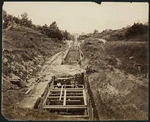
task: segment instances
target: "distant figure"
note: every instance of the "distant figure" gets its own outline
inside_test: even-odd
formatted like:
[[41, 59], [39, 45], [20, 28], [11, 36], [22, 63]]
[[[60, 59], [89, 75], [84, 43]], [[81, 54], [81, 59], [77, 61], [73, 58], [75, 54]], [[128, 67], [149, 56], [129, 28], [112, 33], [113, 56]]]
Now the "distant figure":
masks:
[[61, 87], [61, 83], [59, 83], [61, 82], [57, 83], [58, 88], [59, 88]]

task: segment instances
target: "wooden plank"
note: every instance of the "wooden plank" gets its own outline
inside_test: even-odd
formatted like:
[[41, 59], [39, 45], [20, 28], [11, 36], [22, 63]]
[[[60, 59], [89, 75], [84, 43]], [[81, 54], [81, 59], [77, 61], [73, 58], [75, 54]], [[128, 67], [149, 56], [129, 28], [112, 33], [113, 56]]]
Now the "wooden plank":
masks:
[[49, 90], [44, 100], [43, 105], [45, 105], [47, 99], [50, 93], [50, 92]]
[[66, 105], [66, 88], [64, 91], [64, 98], [63, 105]]
[[57, 77], [56, 80], [59, 80], [70, 79], [70, 80], [75, 77], [71, 77], [69, 76], [67, 77]]
[[[77, 86], [85, 86], [81, 84], [80, 84]], [[70, 86], [71, 87], [73, 85], [64, 85], [66, 86]], [[53, 85], [56, 86], [58, 85]]]
[[60, 93], [61, 89], [59, 90], [50, 90], [51, 93]]
[[75, 96], [83, 96], [83, 93], [68, 93], [67, 91], [67, 96], [72, 96], [70, 95]]
[[52, 96], [59, 96], [60, 98], [60, 93], [56, 94], [55, 92], [55, 94], [53, 93], [49, 95]]
[[84, 105], [87, 105], [86, 96], [85, 90], [83, 90], [83, 95], [84, 101]]
[[77, 100], [73, 101], [69, 100], [65, 102], [67, 102], [67, 105], [82, 105], [84, 103], [80, 100]]
[[34, 88], [33, 84], [26, 92], [25, 94], [27, 94]]
[[68, 90], [67, 88], [67, 93], [83, 93], [82, 90]]
[[[67, 89], [65, 90], [74, 91], [81, 91], [85, 88], [69, 88], [63, 87]], [[56, 88], [58, 89], [54, 89], [51, 91], [61, 91], [61, 88]]]
[[60, 96], [50, 96], [47, 98], [60, 98]]
[[[81, 91], [85, 88], [66, 88], [66, 90], [71, 90], [76, 91], [74, 90]], [[61, 88], [57, 88], [52, 90], [50, 91], [61, 91]]]
[[[80, 102], [82, 100], [66, 100], [67, 103], [68, 101], [71, 102]], [[52, 101], [57, 101], [55, 100], [49, 100]], [[59, 100], [62, 101], [64, 100]]]
[[87, 106], [83, 105], [44, 105], [43, 108], [44, 109], [48, 108], [51, 109], [87, 109]]
[[63, 84], [61, 87], [60, 97], [59, 99], [60, 101], [62, 96], [63, 90]]
[[[83, 96], [66, 96], [66, 98], [83, 98]], [[50, 96], [47, 98], [59, 98], [59, 96]], [[61, 97], [64, 98], [64, 96]]]
[[76, 88], [66, 88], [68, 89], [72, 89], [70, 90], [74, 89], [77, 90], [81, 90], [85, 88], [78, 88], [74, 87]]
[[89, 116], [87, 115], [57, 115], [60, 117], [66, 117], [69, 118], [67, 117], [74, 118], [89, 118]]

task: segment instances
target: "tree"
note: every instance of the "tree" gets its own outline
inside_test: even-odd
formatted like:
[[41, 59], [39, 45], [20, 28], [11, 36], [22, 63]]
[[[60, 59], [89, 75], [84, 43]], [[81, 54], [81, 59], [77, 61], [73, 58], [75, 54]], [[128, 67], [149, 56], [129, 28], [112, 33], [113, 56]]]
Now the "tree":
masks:
[[98, 30], [95, 29], [94, 32], [94, 34], [98, 33]]
[[25, 12], [20, 15], [21, 16], [19, 19], [19, 16], [17, 17], [7, 14], [7, 13], [4, 9], [2, 12], [3, 26], [3, 28], [7, 28], [9, 25], [13, 25], [15, 23], [21, 26], [28, 27], [38, 31], [42, 33], [51, 38], [57, 38], [59, 40], [63, 40], [61, 39], [65, 38], [69, 40], [73, 38], [73, 37], [69, 32], [68, 33], [66, 29], [65, 31], [59, 30], [59, 27], [58, 29], [57, 25], [56, 21], [52, 22], [53, 23], [48, 26], [46, 25], [48, 24], [42, 25], [44, 26], [38, 25], [34, 25], [32, 22], [32, 20], [29, 20], [28, 16], [29, 15]]
[[7, 14], [8, 13], [4, 10], [2, 10], [2, 19], [4, 20], [6, 18]]
[[52, 38], [57, 38], [58, 40], [62, 40], [63, 38], [63, 36], [61, 32], [57, 26], [57, 24], [55, 20], [49, 27], [49, 32], [48, 36]]
[[20, 25], [23, 26], [27, 27], [32, 28], [32, 20], [29, 20], [28, 18], [28, 14], [25, 12], [21, 14]]
[[50, 26], [50, 29], [53, 29], [56, 30], [54, 29], [59, 30], [58, 26], [57, 28], [57, 24], [55, 20]]
[[6, 11], [3, 11], [3, 16], [2, 14], [3, 20], [3, 28], [8, 28], [6, 27], [10, 26], [13, 21], [13, 16], [6, 13]]
[[4, 28], [8, 27], [7, 26], [6, 22], [7, 12], [4, 10], [2, 10], [2, 22], [3, 26], [2, 24], [3, 28]]
[[28, 20], [28, 14], [25, 12], [21, 14], [21, 19]]
[[17, 24], [20, 24], [20, 22], [19, 18], [15, 17], [13, 17], [13, 21]]

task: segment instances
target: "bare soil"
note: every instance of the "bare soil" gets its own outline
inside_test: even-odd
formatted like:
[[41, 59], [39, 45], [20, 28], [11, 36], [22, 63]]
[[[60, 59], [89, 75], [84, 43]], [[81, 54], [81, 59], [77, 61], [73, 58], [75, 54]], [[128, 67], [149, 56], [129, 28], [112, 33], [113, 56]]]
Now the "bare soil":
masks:
[[[94, 100], [97, 107], [98, 114], [100, 120], [148, 120], [148, 77], [144, 75], [148, 73], [148, 66], [143, 64], [147, 64], [148, 44], [141, 42], [114, 42], [100, 43], [95, 40], [86, 39], [82, 45], [82, 50], [85, 57], [84, 61], [87, 63], [88, 62], [87, 72], [90, 86], [94, 96]], [[143, 69], [139, 71], [136, 67], [133, 67], [133, 62], [140, 65]], [[130, 57], [134, 57], [134, 61], [129, 60]]]
[[[77, 73], [85, 72], [85, 70], [81, 69], [79, 65], [67, 65], [75, 57], [69, 53], [67, 63], [66, 65], [60, 65], [62, 61], [72, 46], [72, 42], [68, 40], [67, 44], [53, 39], [51, 39], [40, 33], [31, 29], [17, 26], [19, 27], [13, 27], [7, 30], [4, 30], [2, 35], [3, 37], [3, 69], [2, 80], [3, 78], [2, 87], [2, 113], [5, 118], [9, 120], [71, 120], [81, 120], [81, 118], [63, 118], [58, 116], [57, 113], [51, 113], [45, 110], [33, 109], [36, 102], [41, 96], [43, 93], [50, 80], [53, 75], [57, 76], [74, 75]], [[76, 57], [79, 58], [77, 50], [75, 51]], [[28, 94], [27, 92], [31, 87], [32, 89]], [[19, 80], [19, 85], [18, 83]]]
[[[53, 75], [51, 74], [60, 75], [71, 75], [82, 72], [86, 70], [91, 90], [94, 96], [93, 96], [100, 120], [148, 120], [148, 91], [147, 64], [147, 56], [148, 46], [147, 42], [113, 42], [109, 42], [105, 44], [101, 43], [96, 40], [92, 39], [88, 39], [83, 42], [81, 48], [83, 52], [84, 56], [81, 67], [78, 65], [61, 65], [62, 60], [63, 58], [69, 50], [69, 49], [74, 50], [74, 46], [73, 48], [70, 41], [68, 48], [63, 42], [56, 41], [58, 40], [51, 39], [40, 33], [31, 29], [17, 26], [19, 27], [13, 27], [7, 30], [3, 31], [2, 36], [2, 46], [3, 50], [2, 59], [3, 60], [2, 67], [2, 112], [5, 118], [12, 120], [62, 120], [67, 119], [58, 117], [56, 113], [50, 113], [44, 110], [38, 110], [20, 107], [16, 107], [16, 103], [18, 103], [29, 95], [25, 95], [31, 84], [31, 82], [37, 80], [39, 78], [46, 81]], [[79, 56], [77, 50], [75, 50], [75, 58], [72, 50], [66, 62], [74, 60], [78, 60]], [[37, 85], [36, 90], [40, 92], [42, 86], [46, 84], [45, 82], [42, 82]], [[60, 51], [60, 55], [53, 61], [52, 55], [56, 56]], [[138, 64], [140, 67], [140, 71], [137, 66], [134, 66], [134, 64]], [[38, 94], [35, 90], [32, 95], [36, 95]], [[79, 49], [78, 44], [74, 44], [75, 48], [76, 49], [76, 45]], [[78, 118], [71, 118], [74, 120]], [[132, 60], [129, 60], [132, 56]]]
[[[2, 57], [2, 113], [5, 118], [10, 119], [23, 119], [27, 118], [32, 120], [33, 119], [41, 119], [45, 118], [52, 119], [52, 121], [55, 117], [54, 115], [50, 115], [50, 113], [46, 112], [44, 112], [48, 114], [47, 115], [43, 113], [43, 111], [39, 112], [39, 113], [35, 110], [30, 110], [21, 108], [17, 108], [15, 104], [22, 100], [25, 96], [25, 92], [27, 91], [29, 86], [30, 86], [31, 78], [36, 76], [37, 74], [36, 73], [40, 71], [47, 58], [65, 49], [66, 45], [62, 42], [58, 41], [55, 39], [51, 39], [44, 35], [40, 33], [29, 28], [22, 27], [20, 26], [16, 26], [2, 31], [2, 50], [3, 48]], [[19, 85], [18, 83], [19, 80]]]

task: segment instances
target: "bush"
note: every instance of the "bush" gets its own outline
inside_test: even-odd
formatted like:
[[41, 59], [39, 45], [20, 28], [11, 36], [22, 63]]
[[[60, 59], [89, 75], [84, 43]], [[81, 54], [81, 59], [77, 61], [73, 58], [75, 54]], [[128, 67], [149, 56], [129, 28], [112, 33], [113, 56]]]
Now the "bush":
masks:
[[59, 29], [55, 20], [50, 26], [47, 26], [46, 24], [42, 26], [37, 25], [37, 26], [32, 23], [32, 20], [29, 20], [28, 15], [26, 12], [21, 14], [21, 18], [13, 16], [9, 14], [7, 14], [7, 13], [4, 9], [2, 13], [3, 25], [3, 29], [4, 29], [14, 24], [15, 24], [26, 27], [31, 28], [38, 31], [43, 34], [49, 37], [50, 38], [55, 38], [61, 41], [61, 40], [66, 39], [68, 40], [73, 39], [73, 34], [72, 36], [69, 32], [68, 33], [66, 29], [65, 31], [59, 30]]
[[148, 32], [148, 26], [146, 25], [141, 24], [143, 23], [134, 23], [134, 25], [133, 25], [129, 28], [125, 34], [126, 38], [128, 38], [132, 37], [136, 35], [143, 34]]

